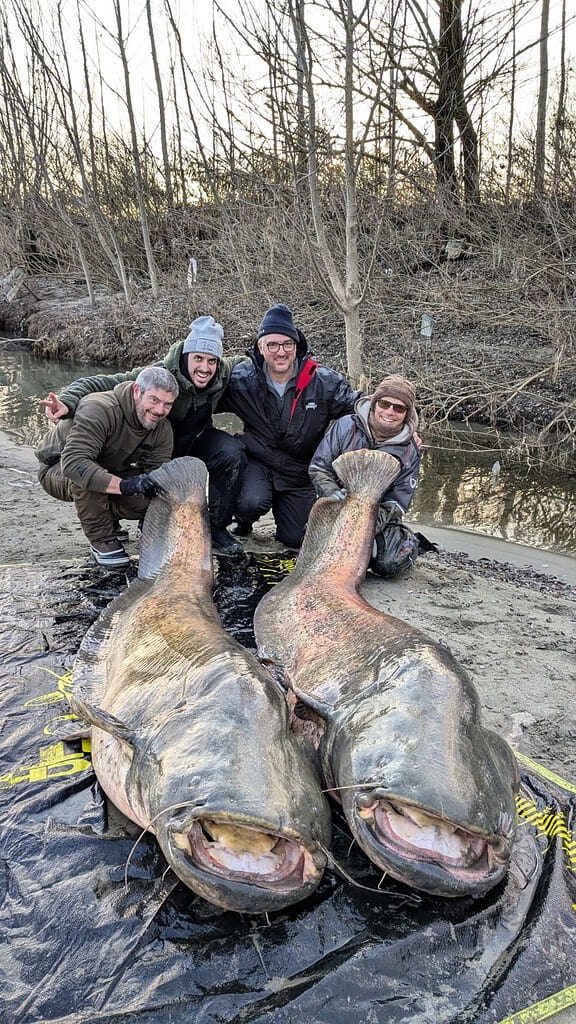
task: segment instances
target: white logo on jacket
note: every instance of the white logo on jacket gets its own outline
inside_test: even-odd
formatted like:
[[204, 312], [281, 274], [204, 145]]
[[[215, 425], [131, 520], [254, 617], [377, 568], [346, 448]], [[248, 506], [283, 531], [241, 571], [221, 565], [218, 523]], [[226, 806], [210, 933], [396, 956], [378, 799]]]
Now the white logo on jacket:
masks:
[[305, 409], [308, 410], [308, 409], [315, 410], [317, 407], [317, 403], [313, 401], [310, 401], [305, 404]]

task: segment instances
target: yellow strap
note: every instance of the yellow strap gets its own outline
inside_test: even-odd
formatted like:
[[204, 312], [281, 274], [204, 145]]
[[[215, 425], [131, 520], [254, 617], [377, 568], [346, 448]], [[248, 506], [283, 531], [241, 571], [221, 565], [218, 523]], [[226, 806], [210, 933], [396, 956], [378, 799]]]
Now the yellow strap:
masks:
[[576, 984], [549, 997], [499, 1021], [498, 1024], [536, 1024], [549, 1018], [576, 1004]]
[[515, 750], [514, 753], [517, 760], [533, 770], [542, 777], [569, 792], [576, 793], [576, 786], [550, 770], [540, 765], [525, 755]]

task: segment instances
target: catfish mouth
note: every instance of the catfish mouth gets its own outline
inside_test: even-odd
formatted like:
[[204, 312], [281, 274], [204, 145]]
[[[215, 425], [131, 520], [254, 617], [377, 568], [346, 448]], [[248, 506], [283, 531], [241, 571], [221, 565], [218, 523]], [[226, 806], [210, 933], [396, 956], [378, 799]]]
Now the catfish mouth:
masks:
[[205, 896], [210, 889], [209, 900], [228, 909], [262, 912], [280, 907], [302, 899], [316, 888], [321, 879], [326, 862], [324, 855], [319, 852], [314, 855], [300, 842], [286, 836], [246, 825], [205, 818], [195, 820], [184, 830], [169, 829], [167, 836], [169, 844], [173, 869], [189, 887]]
[[507, 868], [510, 852], [510, 841], [502, 836], [491, 839], [415, 805], [366, 793], [358, 797], [354, 806], [354, 820], [359, 844], [372, 860], [394, 877], [423, 891], [444, 896], [482, 895], [501, 880]]

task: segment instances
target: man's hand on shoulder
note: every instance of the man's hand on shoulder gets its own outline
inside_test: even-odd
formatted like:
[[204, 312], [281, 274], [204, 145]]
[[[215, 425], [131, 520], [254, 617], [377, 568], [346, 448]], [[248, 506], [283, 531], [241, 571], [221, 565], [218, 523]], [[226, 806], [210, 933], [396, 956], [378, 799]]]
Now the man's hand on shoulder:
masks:
[[45, 407], [45, 413], [48, 419], [53, 422], [57, 422], [61, 419], [69, 415], [69, 407], [61, 401], [55, 393], [50, 392], [46, 399], [42, 399], [38, 400], [37, 405]]

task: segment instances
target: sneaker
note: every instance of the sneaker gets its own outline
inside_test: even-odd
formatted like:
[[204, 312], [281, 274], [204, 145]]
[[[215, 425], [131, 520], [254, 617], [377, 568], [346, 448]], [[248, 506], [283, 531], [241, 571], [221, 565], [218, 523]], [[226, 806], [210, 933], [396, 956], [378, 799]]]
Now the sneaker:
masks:
[[121, 526], [119, 521], [116, 520], [114, 523], [114, 534], [117, 540], [122, 543], [130, 541], [130, 536], [129, 531]]
[[236, 536], [246, 536], [250, 535], [253, 531], [253, 524], [247, 521], [237, 520], [235, 524], [232, 528], [233, 532]]
[[214, 554], [225, 555], [236, 555], [243, 552], [243, 545], [238, 541], [233, 538], [227, 530], [223, 528], [211, 527], [212, 550]]
[[130, 559], [122, 545], [116, 541], [104, 541], [97, 544], [92, 544], [90, 548], [92, 556], [99, 566], [110, 569], [129, 567], [130, 563]]

